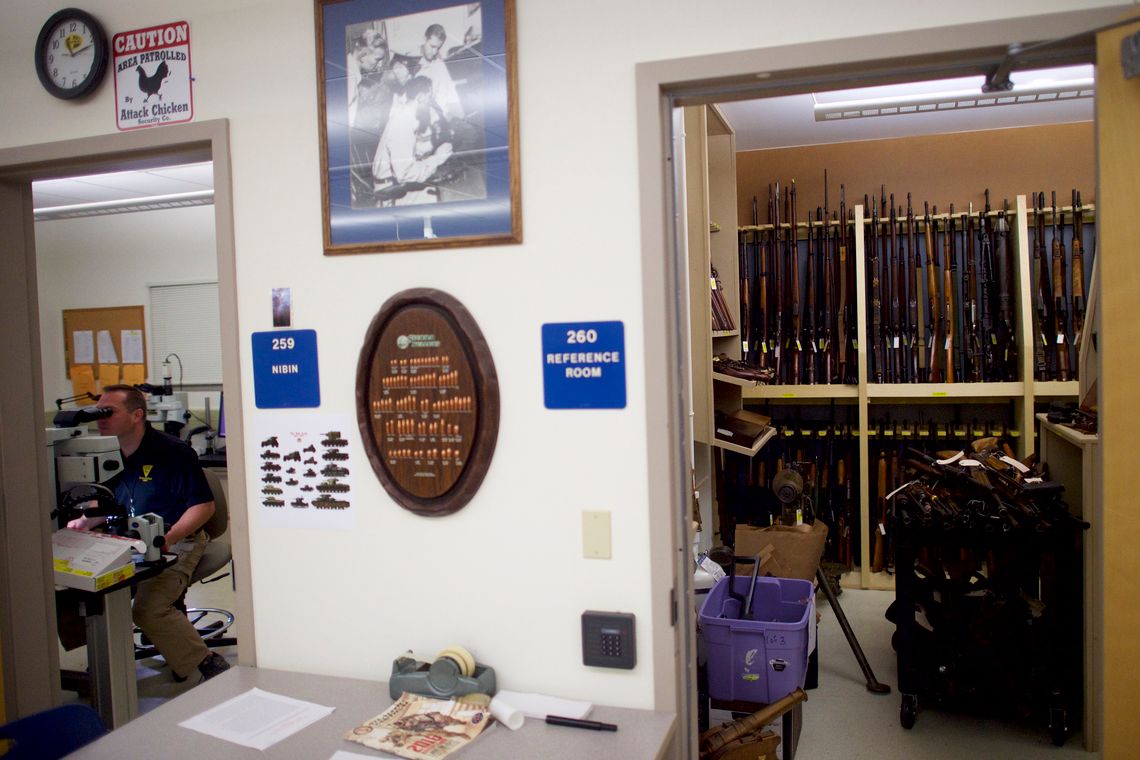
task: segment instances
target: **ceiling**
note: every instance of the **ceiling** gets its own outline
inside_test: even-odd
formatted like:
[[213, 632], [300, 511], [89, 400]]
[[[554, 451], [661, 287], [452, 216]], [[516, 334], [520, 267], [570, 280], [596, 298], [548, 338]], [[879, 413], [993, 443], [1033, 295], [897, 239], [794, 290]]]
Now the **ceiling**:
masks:
[[83, 216], [167, 207], [212, 203], [213, 189], [213, 162], [201, 162], [192, 164], [37, 181], [33, 183], [33, 204], [36, 220]]
[[[980, 95], [984, 76], [973, 77], [779, 97], [717, 104], [734, 130], [737, 150], [742, 151], [935, 134], [1086, 121], [1093, 120], [1093, 99], [1089, 98], [900, 114], [824, 122], [815, 121], [814, 105], [855, 100], [970, 92]], [[1079, 79], [1091, 80], [1094, 76], [1093, 65], [1017, 72], [1012, 75], [1016, 93], [1023, 88], [1069, 82]]]
[[[918, 94], [979, 91], [984, 78], [974, 77], [724, 103], [718, 106], [735, 131], [738, 151], [774, 148], [1093, 120], [1092, 98], [883, 116], [824, 122], [815, 120], [814, 105], [871, 98], [914, 96]], [[192, 164], [33, 182], [33, 201], [37, 220], [84, 216], [213, 203], [213, 168], [210, 161]], [[1092, 65], [1014, 73], [1012, 77], [1016, 88], [1094, 76]]]

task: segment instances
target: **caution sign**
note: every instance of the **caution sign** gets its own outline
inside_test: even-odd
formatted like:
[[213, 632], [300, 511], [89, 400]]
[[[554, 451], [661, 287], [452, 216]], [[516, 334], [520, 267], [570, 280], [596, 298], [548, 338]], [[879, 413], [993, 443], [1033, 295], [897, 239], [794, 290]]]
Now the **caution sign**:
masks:
[[189, 25], [185, 20], [117, 34], [112, 39], [118, 129], [122, 131], [191, 121], [193, 115], [193, 107]]

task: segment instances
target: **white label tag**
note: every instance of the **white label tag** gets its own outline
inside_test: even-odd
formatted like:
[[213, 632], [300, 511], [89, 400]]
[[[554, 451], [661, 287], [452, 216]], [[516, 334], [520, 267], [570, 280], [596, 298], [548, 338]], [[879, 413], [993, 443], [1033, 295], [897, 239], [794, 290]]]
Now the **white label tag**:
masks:
[[952, 350], [952, 338], [948, 336], [945, 341], [944, 350]]
[[884, 523], [880, 522], [878, 525], [879, 533], [880, 531], [881, 535], [886, 536], [886, 531]]
[[980, 467], [981, 463], [978, 460], [962, 458], [958, 463], [961, 467]]
[[1006, 455], [1002, 455], [1000, 460], [1010, 465], [1024, 474], [1030, 472], [1030, 468], [1025, 465], [1021, 462], [1013, 458]]
[[713, 291], [717, 290], [717, 287], [715, 278], [710, 278], [710, 287]]
[[895, 336], [893, 340], [893, 348], [897, 348], [896, 349], [900, 347], [900, 341], [898, 336]]
[[964, 452], [959, 452], [950, 458], [946, 459], [937, 460], [937, 464], [943, 465], [947, 465], [952, 464], [960, 459], [964, 456]]
[[749, 352], [748, 351], [748, 345], [747, 340], [742, 340], [742, 351], [745, 353]]
[[1056, 339], [1056, 344], [1061, 345], [1065, 343], [1066, 339], [1065, 335], [1062, 333], [1058, 333]]

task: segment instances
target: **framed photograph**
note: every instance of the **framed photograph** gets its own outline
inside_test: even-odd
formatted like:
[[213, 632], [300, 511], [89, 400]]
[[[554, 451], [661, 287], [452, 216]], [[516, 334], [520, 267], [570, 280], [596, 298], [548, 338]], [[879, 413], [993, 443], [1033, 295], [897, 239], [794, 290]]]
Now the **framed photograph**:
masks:
[[315, 0], [324, 250], [326, 255], [381, 252], [522, 242], [513, 0], [456, 3], [452, 0]]

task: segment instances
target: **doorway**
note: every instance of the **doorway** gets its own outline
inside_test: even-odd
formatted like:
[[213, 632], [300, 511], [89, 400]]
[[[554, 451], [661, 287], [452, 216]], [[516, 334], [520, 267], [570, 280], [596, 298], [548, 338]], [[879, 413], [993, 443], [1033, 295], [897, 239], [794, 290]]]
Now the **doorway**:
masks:
[[[11, 354], [0, 370], [0, 383], [7, 389], [0, 404], [0, 505], [3, 509], [3, 559], [0, 563], [0, 582], [4, 589], [0, 612], [5, 700], [11, 716], [26, 715], [59, 703], [59, 666], [51, 575], [50, 524], [48, 516], [55, 500], [48, 486], [43, 415], [46, 408], [42, 378], [31, 182], [42, 179], [212, 160], [219, 311], [222, 324], [237, 325], [236, 271], [233, 244], [233, 218], [227, 121], [216, 121], [0, 150], [0, 238], [6, 253], [0, 260], [0, 298], [4, 303], [4, 335]], [[237, 621], [240, 662], [250, 664], [254, 661], [251, 592], [249, 587], [247, 522], [244, 510], [231, 510], [232, 543], [236, 576]], [[238, 334], [232, 329], [222, 336], [222, 366], [227, 403], [228, 443], [242, 451], [241, 395]], [[240, 456], [233, 458], [228, 475], [232, 493], [245, 493], [245, 472]]]
[[[855, 87], [990, 73], [1006, 60], [1009, 43], [1061, 39], [1076, 29], [1088, 30], [1120, 20], [1118, 12], [1079, 12], [770, 49], [640, 65], [637, 70], [642, 206], [641, 222], [646, 324], [668, 325], [666, 339], [647, 350], [647, 376], [663, 378], [658, 388], [648, 390], [649, 401], [676, 415], [649, 428], [650, 471], [673, 473], [666, 482], [650, 483], [651, 503], [672, 505], [655, 516], [668, 523], [676, 535], [673, 576], [679, 602], [676, 606], [677, 698], [680, 736], [687, 737], [695, 754], [695, 691], [690, 542], [690, 469], [693, 465], [687, 400], [693, 383], [688, 348], [688, 324], [684, 299], [688, 289], [684, 197], [676, 180], [679, 151], [674, 110], [681, 107]], [[1092, 34], [1019, 58], [1015, 67], [1038, 68], [1093, 61]], [[668, 446], [651, 443], [671, 431], [682, 439], [672, 438]]]

